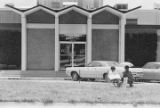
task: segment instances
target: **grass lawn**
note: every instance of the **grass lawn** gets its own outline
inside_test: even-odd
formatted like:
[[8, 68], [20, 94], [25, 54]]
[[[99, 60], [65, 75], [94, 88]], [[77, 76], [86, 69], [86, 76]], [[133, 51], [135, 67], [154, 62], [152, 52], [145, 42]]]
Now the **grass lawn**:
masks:
[[28, 103], [36, 102], [45, 103], [43, 104], [52, 103], [103, 103], [124, 103], [128, 104], [132, 103], [149, 104], [160, 104], [160, 84], [156, 83], [143, 83], [135, 84], [133, 88], [123, 87], [119, 88], [115, 88], [112, 84], [108, 83], [100, 82], [81, 82], [67, 81], [43, 80], [0, 80], [0, 102], [30, 102]]

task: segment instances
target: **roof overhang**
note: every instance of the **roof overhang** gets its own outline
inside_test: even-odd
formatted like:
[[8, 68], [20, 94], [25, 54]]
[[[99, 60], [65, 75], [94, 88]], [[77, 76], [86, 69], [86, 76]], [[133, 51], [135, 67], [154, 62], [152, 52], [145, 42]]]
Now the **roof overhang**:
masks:
[[123, 15], [123, 13], [118, 10], [115, 9], [108, 6], [107, 6], [105, 7], [104, 7], [100, 9], [98, 9], [92, 12], [91, 14], [92, 16], [99, 13], [103, 11], [107, 11], [110, 12], [115, 15], [119, 17], [122, 17]]
[[125, 14], [127, 14], [135, 11], [141, 8], [143, 6], [140, 6], [136, 7], [132, 9], [125, 11], [122, 12]]
[[107, 11], [111, 12], [112, 14], [116, 15], [120, 18], [124, 17], [122, 18], [124, 18], [126, 14], [130, 13], [142, 7], [140, 6], [139, 6], [130, 10], [126, 11], [122, 11], [108, 5], [104, 6], [94, 10], [87, 10], [78, 6], [74, 5], [64, 8], [60, 10], [54, 10], [49, 8], [42, 5], [38, 5], [29, 9], [25, 10], [21, 10], [17, 8], [13, 7], [9, 5], [6, 5], [6, 6], [8, 9], [13, 11], [21, 15], [24, 15], [25, 16], [35, 12], [39, 10], [43, 10], [48, 13], [53, 15], [56, 16], [56, 17], [71, 11], [73, 10], [77, 12], [86, 16], [91, 17], [94, 15], [106, 10]]
[[89, 16], [89, 12], [87, 12], [87, 11], [83, 9], [78, 7], [78, 6], [73, 5], [73, 6], [68, 7], [63, 9], [59, 12], [58, 13], [59, 16], [68, 12], [72, 11], [73, 10], [77, 12], [86, 16]]
[[56, 15], [56, 12], [51, 9], [48, 8], [44, 6], [38, 5], [29, 9], [25, 10], [21, 10], [17, 8], [13, 7], [9, 5], [6, 5], [6, 6], [9, 10], [13, 10], [12, 11], [17, 13], [21, 15], [25, 15], [25, 16], [35, 12], [39, 10], [43, 10], [48, 13], [54, 15]]
[[7, 8], [8, 9], [12, 11], [21, 15], [25, 14], [20, 10], [19, 9], [9, 5], [5, 5]]
[[112, 14], [116, 15], [121, 18], [121, 17], [125, 17], [126, 14], [133, 12], [142, 7], [140, 6], [136, 7], [132, 9], [126, 11], [122, 11], [108, 5], [104, 6], [98, 9], [94, 10], [91, 14], [92, 16], [106, 10], [107, 11], [111, 12]]
[[55, 16], [56, 14], [57, 13], [53, 11], [40, 5], [36, 7], [28, 10], [23, 13], [26, 15], [28, 15], [35, 12], [39, 10], [42, 10], [46, 12]]

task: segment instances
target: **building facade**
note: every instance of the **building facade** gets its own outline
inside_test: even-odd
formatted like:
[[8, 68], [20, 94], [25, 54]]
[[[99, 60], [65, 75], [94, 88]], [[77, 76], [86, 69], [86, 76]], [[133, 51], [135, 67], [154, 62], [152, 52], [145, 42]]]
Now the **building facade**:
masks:
[[67, 7], [58, 10], [49, 8], [43, 5], [38, 5], [34, 7], [29, 9], [23, 10], [7, 5], [7, 9], [0, 9], [0, 63], [1, 69], [13, 70], [14, 69], [24, 71], [37, 70], [48, 70], [54, 72], [58, 72], [64, 69], [69, 66], [83, 66], [92, 61], [93, 60], [98, 60], [115, 61], [119, 62], [128, 61], [132, 62], [135, 66], [143, 66], [146, 62], [153, 61], [160, 61], [160, 14], [159, 10], [137, 10], [141, 7], [126, 11], [121, 11], [115, 8], [109, 6], [105, 6], [92, 10], [88, 10], [78, 6], [74, 5]]
[[17, 66], [21, 70], [52, 70], [56, 71], [63, 70], [69, 66], [75, 66], [79, 65], [83, 66], [93, 60], [105, 60], [124, 61], [124, 47], [125, 19], [123, 13], [109, 6], [105, 6], [92, 11], [89, 11], [79, 7], [80, 6], [71, 6], [58, 11], [53, 10], [46, 7], [42, 5], [38, 5], [28, 10], [20, 10], [14, 7], [8, 6], [8, 9], [0, 11], [1, 21], [0, 25], [1, 27], [0, 31], [1, 37], [2, 49], [1, 53], [2, 58], [1, 63], [4, 64], [8, 64], [12, 66]]

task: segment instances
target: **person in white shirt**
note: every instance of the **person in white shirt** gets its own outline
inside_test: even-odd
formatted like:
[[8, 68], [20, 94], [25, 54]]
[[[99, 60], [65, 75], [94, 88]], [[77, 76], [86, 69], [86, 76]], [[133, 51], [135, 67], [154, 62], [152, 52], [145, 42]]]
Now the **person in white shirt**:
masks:
[[115, 67], [113, 66], [112, 65], [111, 69], [108, 74], [108, 77], [113, 84], [118, 87], [122, 86], [121, 85], [121, 78], [119, 73], [117, 72]]

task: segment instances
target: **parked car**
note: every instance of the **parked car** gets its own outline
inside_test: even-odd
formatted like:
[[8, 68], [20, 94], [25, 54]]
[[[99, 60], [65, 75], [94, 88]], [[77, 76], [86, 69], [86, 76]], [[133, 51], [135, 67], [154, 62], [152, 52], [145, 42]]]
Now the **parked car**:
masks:
[[145, 69], [160, 69], [160, 62], [150, 62], [146, 63], [143, 67]]
[[[80, 78], [95, 79], [103, 79], [107, 81], [108, 81], [108, 73], [110, 70], [111, 66], [115, 66], [117, 71], [119, 72], [121, 77], [123, 76], [124, 68], [124, 66], [120, 66], [118, 62], [112, 61], [93, 61], [90, 63], [85, 67], [70, 67], [66, 68], [66, 73], [67, 75], [72, 77], [72, 80], [76, 81], [80, 79]], [[139, 70], [135, 70], [137, 71], [133, 72], [133, 75], [137, 77], [141, 77], [141, 75], [140, 75], [137, 73], [135, 73], [141, 71]]]
[[130, 68], [130, 72], [131, 70], [133, 77], [134, 75], [135, 81], [139, 81], [136, 79], [139, 79], [143, 77], [143, 69], [138, 67], [138, 68], [134, 66], [134, 64], [130, 62], [122, 62], [118, 64], [120, 65], [118, 66], [126, 67], [124, 66], [129, 66]]
[[147, 81], [156, 80], [160, 80], [160, 62], [150, 62], [146, 63], [142, 68], [143, 70], [143, 76], [144, 77], [140, 78], [140, 80]]
[[7, 64], [1, 64], [0, 62], [0, 70], [6, 70], [7, 68]]

